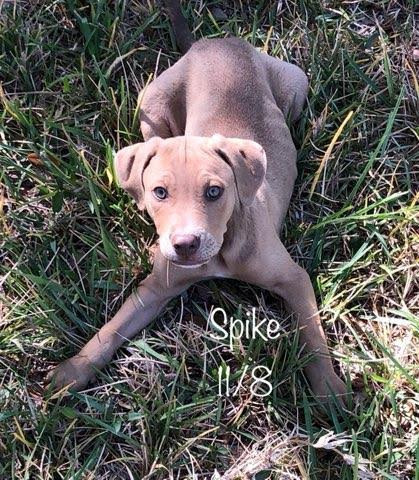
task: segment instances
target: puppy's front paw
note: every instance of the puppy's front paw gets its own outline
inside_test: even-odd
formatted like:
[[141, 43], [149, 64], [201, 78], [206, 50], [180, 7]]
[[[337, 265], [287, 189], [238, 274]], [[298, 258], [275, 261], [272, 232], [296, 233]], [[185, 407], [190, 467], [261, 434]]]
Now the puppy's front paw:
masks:
[[321, 403], [326, 403], [332, 400], [333, 397], [335, 396], [338, 401], [344, 406], [346, 402], [347, 393], [347, 388], [345, 383], [332, 371], [329, 375], [324, 375], [315, 381], [312, 382], [312, 389], [315, 396]]
[[58, 390], [67, 386], [76, 391], [81, 390], [91, 381], [95, 378], [94, 368], [87, 358], [76, 355], [67, 360], [58, 365], [58, 366], [47, 375], [46, 380], [48, 384], [51, 384], [53, 390]]

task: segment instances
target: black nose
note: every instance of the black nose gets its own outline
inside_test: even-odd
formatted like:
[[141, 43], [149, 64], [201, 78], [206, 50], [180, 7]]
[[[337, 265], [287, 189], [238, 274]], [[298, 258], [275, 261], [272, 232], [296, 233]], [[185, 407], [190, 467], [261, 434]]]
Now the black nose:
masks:
[[190, 234], [184, 235], [178, 234], [173, 235], [171, 240], [173, 246], [175, 250], [178, 255], [186, 258], [194, 254], [198, 249], [200, 245], [200, 237]]

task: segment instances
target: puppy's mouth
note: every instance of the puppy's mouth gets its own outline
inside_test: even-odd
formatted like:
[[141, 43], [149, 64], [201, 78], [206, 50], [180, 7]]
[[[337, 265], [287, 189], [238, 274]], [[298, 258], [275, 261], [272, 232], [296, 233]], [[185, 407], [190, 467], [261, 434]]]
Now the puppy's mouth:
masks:
[[184, 254], [181, 254], [184, 252], [176, 252], [169, 235], [165, 234], [159, 237], [159, 243], [160, 251], [167, 260], [174, 265], [180, 268], [190, 268], [188, 269], [198, 268], [210, 262], [218, 253], [221, 247], [221, 246], [212, 235], [204, 230], [200, 230], [194, 229], [193, 234], [200, 237], [200, 245], [196, 251]]
[[172, 263], [177, 266], [183, 268], [198, 268], [208, 263], [210, 259], [203, 261], [183, 260], [171, 260]]

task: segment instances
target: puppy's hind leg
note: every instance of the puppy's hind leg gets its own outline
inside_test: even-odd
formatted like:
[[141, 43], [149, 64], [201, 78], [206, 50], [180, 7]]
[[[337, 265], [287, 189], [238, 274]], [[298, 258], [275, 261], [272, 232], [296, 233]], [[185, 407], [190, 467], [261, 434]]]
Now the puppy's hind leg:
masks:
[[141, 94], [141, 108], [140, 115], [141, 131], [145, 141], [156, 136], [163, 138], [168, 138], [176, 136], [184, 135], [186, 119], [186, 108], [185, 89], [184, 85], [187, 74], [187, 58], [183, 57], [144, 88]]
[[275, 100], [278, 106], [281, 110], [285, 118], [289, 118], [291, 122], [295, 122], [300, 115], [307, 97], [308, 87], [308, 80], [306, 75], [298, 66], [272, 57], [266, 54], [260, 53], [263, 62], [268, 73], [268, 77]]
[[167, 103], [165, 97], [156, 85], [157, 80], [155, 80], [146, 86], [140, 94], [141, 96], [140, 126], [144, 141], [146, 141], [154, 137], [169, 138], [174, 136], [170, 128], [166, 113], [167, 107]]

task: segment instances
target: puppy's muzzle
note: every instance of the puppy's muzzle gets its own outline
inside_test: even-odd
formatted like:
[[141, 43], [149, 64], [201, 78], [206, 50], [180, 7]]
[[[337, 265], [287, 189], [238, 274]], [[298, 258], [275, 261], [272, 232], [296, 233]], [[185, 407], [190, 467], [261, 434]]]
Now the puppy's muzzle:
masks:
[[171, 238], [172, 245], [175, 251], [178, 256], [184, 259], [188, 259], [196, 253], [200, 247], [201, 241], [200, 237], [196, 235], [190, 234], [175, 234]]
[[196, 228], [185, 230], [178, 230], [170, 234], [162, 234], [159, 241], [162, 254], [169, 260], [179, 266], [187, 268], [195, 268], [208, 262], [211, 258], [217, 254], [221, 247], [221, 243], [217, 241], [215, 237], [203, 228]]

